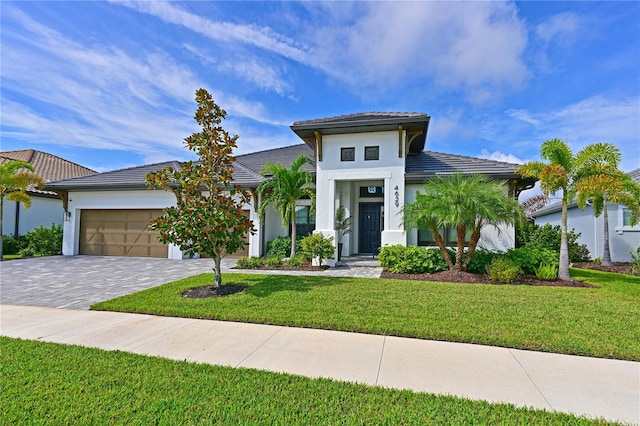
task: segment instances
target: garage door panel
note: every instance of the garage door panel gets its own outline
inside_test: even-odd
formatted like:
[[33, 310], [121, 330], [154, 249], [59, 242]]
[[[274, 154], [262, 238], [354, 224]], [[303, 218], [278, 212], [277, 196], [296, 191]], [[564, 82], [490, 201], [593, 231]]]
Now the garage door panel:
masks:
[[159, 257], [166, 258], [168, 254], [168, 246], [158, 241], [156, 237], [159, 233], [148, 228], [148, 222], [162, 214], [162, 210], [158, 209], [144, 210], [103, 209], [101, 210], [82, 210], [80, 222], [80, 254], [116, 256], [147, 257]]

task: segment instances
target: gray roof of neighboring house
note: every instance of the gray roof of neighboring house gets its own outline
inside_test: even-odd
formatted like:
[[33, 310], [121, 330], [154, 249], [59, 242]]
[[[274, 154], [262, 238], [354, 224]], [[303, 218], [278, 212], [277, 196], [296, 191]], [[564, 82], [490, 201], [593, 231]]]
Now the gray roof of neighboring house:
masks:
[[[279, 163], [288, 168], [294, 160], [300, 155], [305, 154], [313, 160], [313, 151], [307, 144], [298, 144], [296, 145], [277, 148], [236, 156], [237, 161], [257, 173], [261, 173], [263, 166], [268, 163]], [[315, 173], [315, 168], [309, 165], [306, 165], [302, 167], [314, 173]]]
[[389, 131], [398, 130], [400, 125], [405, 130], [411, 131], [413, 130], [422, 132], [415, 139], [415, 143], [410, 144], [410, 152], [419, 152], [424, 149], [430, 118], [426, 113], [414, 112], [364, 112], [316, 119], [296, 121], [290, 127], [300, 138], [311, 146], [315, 146], [315, 132], [325, 135]]
[[[558, 212], [562, 210], [562, 202], [557, 202], [546, 206], [532, 213], [531, 216], [535, 218], [536, 217], [542, 216], [553, 213]], [[630, 175], [631, 179], [640, 184], [640, 167], [627, 173]], [[570, 209], [578, 207], [576, 201], [568, 204], [568, 209]]]

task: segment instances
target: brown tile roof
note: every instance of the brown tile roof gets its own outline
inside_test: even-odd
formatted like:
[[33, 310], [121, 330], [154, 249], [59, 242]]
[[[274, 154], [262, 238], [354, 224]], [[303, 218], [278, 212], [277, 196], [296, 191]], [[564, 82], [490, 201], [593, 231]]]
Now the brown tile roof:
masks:
[[[45, 183], [74, 177], [92, 175], [98, 173], [93, 170], [48, 153], [31, 149], [24, 150], [4, 151], [0, 152], [0, 165], [13, 160], [17, 160], [26, 162], [32, 165], [35, 173], [42, 177]], [[29, 192], [52, 194], [50, 191], [41, 191], [34, 188], [28, 188]]]

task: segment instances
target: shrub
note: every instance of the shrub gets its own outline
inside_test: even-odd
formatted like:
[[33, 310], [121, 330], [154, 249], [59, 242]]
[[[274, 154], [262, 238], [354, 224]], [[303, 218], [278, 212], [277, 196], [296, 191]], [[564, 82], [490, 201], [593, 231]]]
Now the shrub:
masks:
[[28, 248], [32, 250], [37, 255], [44, 256], [48, 256], [60, 254], [62, 250], [62, 245], [63, 233], [62, 226], [52, 223], [52, 227], [48, 228], [42, 226], [38, 227], [26, 233], [25, 237], [28, 243]]
[[305, 256], [300, 253], [298, 253], [292, 257], [286, 260], [285, 265], [291, 268], [298, 268], [303, 267], [306, 261], [304, 257]]
[[413, 246], [407, 247], [400, 245], [384, 246], [380, 249], [378, 259], [381, 266], [390, 272], [395, 273], [430, 273], [447, 270], [448, 266], [443, 256], [439, 250]]
[[277, 257], [265, 257], [264, 262], [265, 266], [272, 267], [277, 267], [282, 265], [282, 259]]
[[333, 243], [333, 237], [326, 237], [320, 233], [313, 233], [302, 238], [301, 243], [301, 253], [308, 259], [318, 259], [319, 265], [322, 265], [325, 260], [333, 257], [335, 250]]
[[[526, 223], [517, 230], [516, 235], [516, 241], [517, 247], [525, 247], [529, 248], [534, 247], [547, 249], [553, 251], [559, 255], [561, 236], [561, 229], [560, 225], [553, 226], [549, 224], [541, 226], [529, 223]], [[591, 257], [587, 245], [578, 243], [578, 240], [581, 234], [572, 229], [568, 231], [567, 238], [569, 253], [569, 261], [574, 262], [587, 261]]]
[[558, 253], [545, 248], [535, 247], [525, 247], [509, 250], [506, 255], [507, 257], [519, 266], [524, 274], [535, 274], [535, 270], [542, 264], [557, 264], [559, 255]]
[[18, 254], [20, 251], [28, 246], [28, 242], [25, 236], [14, 235], [16, 236], [3, 236], [3, 254], [10, 255]]
[[23, 257], [31, 257], [36, 255], [36, 252], [30, 247], [25, 247], [18, 252], [19, 255]]
[[496, 256], [504, 255], [502, 253], [494, 252], [481, 248], [480, 248], [475, 251], [473, 256], [467, 268], [467, 272], [478, 273], [485, 273], [487, 265], [489, 265]]
[[516, 263], [511, 259], [505, 256], [501, 256], [493, 259], [491, 263], [487, 268], [487, 273], [492, 280], [504, 283], [512, 282], [520, 276], [521, 270], [517, 263]]
[[236, 267], [242, 269], [254, 269], [258, 268], [262, 266], [262, 262], [260, 258], [258, 257], [246, 257], [244, 258], [239, 258], [236, 263]]
[[558, 264], [556, 263], [554, 264], [542, 264], [537, 268], [535, 270], [535, 274], [538, 279], [547, 281], [551, 281], [557, 279], [558, 275]]
[[[282, 259], [290, 256], [291, 252], [291, 239], [290, 235], [285, 237], [278, 237], [268, 242], [267, 243], [266, 257], [276, 257]], [[300, 242], [303, 237], [296, 237], [296, 252], [302, 249], [301, 248]]]
[[629, 256], [630, 255], [632, 259], [631, 272], [634, 275], [640, 275], [640, 248], [639, 246], [636, 250], [636, 254], [633, 254], [633, 252], [629, 252]]

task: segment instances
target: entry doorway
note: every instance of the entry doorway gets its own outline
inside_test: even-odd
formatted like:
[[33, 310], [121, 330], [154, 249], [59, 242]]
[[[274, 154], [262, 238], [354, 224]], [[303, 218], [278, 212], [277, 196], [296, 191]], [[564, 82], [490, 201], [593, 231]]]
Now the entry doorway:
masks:
[[381, 233], [383, 225], [383, 203], [376, 202], [359, 203], [359, 242], [358, 251], [361, 253], [377, 253], [381, 243]]

